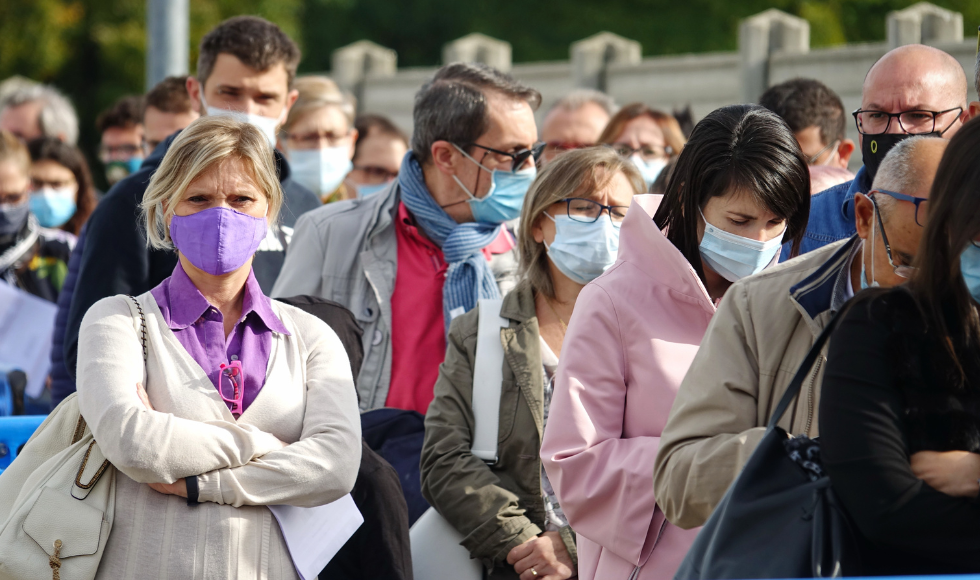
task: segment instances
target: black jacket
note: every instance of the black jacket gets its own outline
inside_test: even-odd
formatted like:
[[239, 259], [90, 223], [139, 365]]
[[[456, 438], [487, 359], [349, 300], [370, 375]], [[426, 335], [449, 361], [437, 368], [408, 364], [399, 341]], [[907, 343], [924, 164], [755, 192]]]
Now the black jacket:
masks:
[[[85, 246], [82, 253], [78, 277], [68, 317], [64, 343], [65, 359], [69, 374], [75, 375], [78, 333], [82, 319], [89, 308], [100, 299], [121, 294], [140, 295], [155, 287], [172, 274], [177, 262], [176, 252], [151, 250], [147, 246], [139, 206], [152, 175], [159, 165], [178, 132], [163, 141], [144, 162], [138, 171], [114, 185], [98, 205], [87, 222]], [[253, 267], [257, 281], [267, 295], [271, 291], [284, 261], [286, 245], [298, 216], [321, 205], [316, 195], [290, 179], [290, 167], [279, 151], [274, 151], [285, 198], [280, 217], [280, 249], [256, 252]]]
[[[980, 451], [980, 348], [952, 339], [965, 380], [946, 349], [945, 340], [927, 328], [908, 290], [899, 287], [871, 298], [873, 291], [858, 296], [831, 340], [820, 402], [821, 455], [832, 486], [865, 540], [861, 555], [862, 575], [950, 574], [980, 572], [980, 502], [974, 499], [947, 496], [915, 477], [910, 467], [910, 455], [919, 451]], [[948, 316], [954, 336], [958, 335], [957, 322]]]

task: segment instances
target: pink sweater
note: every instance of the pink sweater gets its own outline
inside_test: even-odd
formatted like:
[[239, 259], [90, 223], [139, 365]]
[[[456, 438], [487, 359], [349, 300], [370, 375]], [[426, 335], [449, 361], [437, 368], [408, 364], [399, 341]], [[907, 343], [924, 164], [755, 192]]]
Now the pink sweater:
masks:
[[711, 300], [690, 264], [657, 228], [652, 219], [662, 196], [645, 195], [635, 197], [622, 227], [618, 260], [606, 273], [582, 289], [564, 343], [557, 379], [541, 450], [541, 458], [564, 511], [577, 537], [580, 579], [628, 579], [639, 566], [636, 578], [664, 580], [671, 579], [699, 530], [683, 530], [670, 524], [656, 503], [653, 486], [653, 468], [662, 432], [677, 391], [715, 310]]

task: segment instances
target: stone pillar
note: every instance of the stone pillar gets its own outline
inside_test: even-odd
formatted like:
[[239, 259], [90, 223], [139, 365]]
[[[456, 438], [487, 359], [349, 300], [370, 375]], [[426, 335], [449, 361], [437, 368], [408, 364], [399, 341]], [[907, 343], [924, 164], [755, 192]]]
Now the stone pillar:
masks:
[[887, 38], [889, 49], [909, 44], [931, 44], [963, 41], [963, 15], [926, 2], [921, 2], [903, 10], [890, 12], [887, 16]]
[[353, 92], [357, 92], [367, 76], [394, 76], [397, 71], [397, 52], [366, 40], [361, 40], [333, 51], [331, 77], [340, 87]]
[[480, 33], [473, 33], [445, 44], [443, 48], [443, 65], [455, 62], [480, 63], [488, 65], [505, 72], [511, 70], [512, 60], [512, 51], [510, 43], [496, 39]]
[[601, 32], [588, 38], [572, 43], [570, 47], [570, 55], [572, 67], [573, 83], [575, 87], [591, 88], [603, 91], [607, 90], [607, 74], [610, 64], [638, 64], [642, 58], [642, 47], [640, 43], [609, 32]]
[[742, 71], [742, 100], [747, 103], [757, 102], [758, 98], [769, 87], [769, 59], [774, 52], [803, 53], [809, 52], [810, 27], [806, 20], [775, 9], [770, 9], [742, 21], [739, 30], [739, 49]]

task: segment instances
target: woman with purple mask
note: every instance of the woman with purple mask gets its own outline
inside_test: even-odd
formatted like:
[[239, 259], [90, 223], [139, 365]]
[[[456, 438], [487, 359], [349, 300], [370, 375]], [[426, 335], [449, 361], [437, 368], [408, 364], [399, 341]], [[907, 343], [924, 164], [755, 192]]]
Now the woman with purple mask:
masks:
[[287, 547], [268, 505], [318, 506], [331, 502], [351, 491], [360, 461], [360, 432], [358, 408], [348, 358], [336, 334], [321, 320], [264, 296], [251, 270], [252, 256], [276, 222], [283, 198], [267, 139], [253, 126], [224, 117], [205, 117], [188, 126], [174, 142], [151, 181], [142, 202], [149, 246], [177, 250], [179, 261], [170, 278], [135, 299], [121, 295], [100, 300], [87, 312], [79, 332], [78, 405], [107, 459], [116, 467], [115, 517], [97, 578], [132, 577], [132, 563], [138, 560], [140, 570], [164, 570], [169, 577], [226, 578], [296, 578]]

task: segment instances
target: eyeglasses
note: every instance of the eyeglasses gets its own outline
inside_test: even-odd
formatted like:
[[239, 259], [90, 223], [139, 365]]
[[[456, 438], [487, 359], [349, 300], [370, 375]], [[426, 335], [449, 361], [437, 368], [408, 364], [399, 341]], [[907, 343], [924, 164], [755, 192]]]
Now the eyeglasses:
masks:
[[897, 265], [894, 263], [891, 250], [877, 203], [874, 198], [869, 196], [874, 208], [878, 226], [881, 232], [881, 236], [886, 250], [886, 256], [895, 274], [900, 277], [907, 279], [911, 277], [918, 268], [908, 265]]
[[[224, 401], [232, 404], [231, 412], [237, 416], [241, 416], [244, 393], [244, 374], [240, 360], [234, 360], [229, 364], [221, 363], [219, 366], [220, 370], [219, 379], [219, 386], [218, 390], [219, 394]], [[221, 387], [223, 382], [221, 377], [226, 377], [232, 388], [233, 397], [230, 399], [224, 396]]]
[[873, 190], [868, 194], [877, 193], [881, 193], [897, 200], [913, 203], [915, 206], [915, 223], [921, 227], [923, 227], [928, 214], [929, 203], [929, 199], [911, 196], [904, 194], [881, 189]]
[[115, 160], [125, 160], [140, 155], [144, 153], [144, 149], [143, 145], [122, 144], [124, 145], [116, 145], [112, 146], [104, 145], [100, 147], [100, 159], [104, 162]]
[[858, 131], [864, 135], [876, 135], [886, 133], [893, 118], [897, 118], [900, 128], [905, 132], [911, 134], [924, 134], [934, 132], [938, 117], [957, 110], [957, 116], [939, 133], [944, 133], [952, 126], [963, 111], [962, 107], [955, 107], [941, 111], [913, 110], [896, 113], [890, 113], [878, 110], [866, 110], [858, 109], [853, 112]]
[[[818, 152], [812, 156], [807, 159], [807, 164], [811, 166], [817, 165], [817, 161], [822, 155], [828, 151], [832, 151], [837, 148], [841, 140], [836, 140], [826, 146]], [[820, 165], [825, 165], [825, 163]]]
[[593, 200], [582, 198], [564, 198], [557, 203], [566, 203], [566, 215], [574, 221], [585, 223], [594, 223], [599, 219], [604, 211], [608, 212], [610, 218], [614, 225], [620, 225], [623, 221], [629, 208], [626, 206], [615, 206], [605, 205]]
[[638, 148], [634, 148], [627, 144], [623, 143], [616, 143], [607, 145], [624, 158], [628, 158], [637, 153], [646, 160], [669, 157], [673, 152], [672, 148], [668, 146], [662, 148], [654, 146], [645, 145]]
[[593, 144], [568, 141], [547, 141], [545, 147], [545, 151], [556, 153], [558, 153], [585, 148], [595, 145]]
[[544, 149], [546, 144], [542, 142], [534, 144], [530, 149], [521, 149], [512, 153], [502, 151], [475, 143], [471, 143], [467, 146], [476, 147], [482, 149], [489, 153], [510, 158], [512, 162], [511, 172], [516, 172], [524, 167], [528, 159], [533, 157], [535, 163], [539, 159]]

